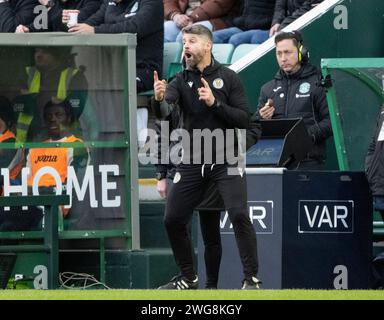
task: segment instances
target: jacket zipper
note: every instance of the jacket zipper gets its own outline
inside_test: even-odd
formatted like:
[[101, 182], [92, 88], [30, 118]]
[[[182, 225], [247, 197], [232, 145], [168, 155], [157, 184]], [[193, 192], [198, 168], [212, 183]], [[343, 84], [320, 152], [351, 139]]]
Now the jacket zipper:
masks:
[[285, 116], [287, 119], [288, 115], [288, 108], [287, 110], [289, 100], [290, 92], [291, 80], [289, 79], [287, 79], [287, 84], [286, 97], [284, 109]]

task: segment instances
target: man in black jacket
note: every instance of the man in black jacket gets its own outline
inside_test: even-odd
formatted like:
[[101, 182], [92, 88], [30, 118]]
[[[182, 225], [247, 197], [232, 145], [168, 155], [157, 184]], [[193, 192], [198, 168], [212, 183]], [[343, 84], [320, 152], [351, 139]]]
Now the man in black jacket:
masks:
[[[176, 75], [169, 85], [159, 80], [154, 83], [155, 98], [158, 102], [165, 98], [167, 103], [177, 109], [180, 115], [181, 128], [193, 138], [191, 142], [183, 144], [183, 155], [175, 173], [172, 189], [167, 198], [166, 212], [164, 221], [176, 262], [182, 273], [158, 289], [198, 289], [198, 280], [193, 263], [193, 250], [188, 228], [193, 211], [202, 199], [204, 189], [210, 182], [214, 182], [223, 200], [234, 228], [236, 238], [244, 271], [243, 289], [258, 289], [260, 281], [256, 278], [258, 270], [256, 239], [255, 233], [247, 211], [247, 195], [245, 174], [241, 169], [231, 165], [227, 156], [230, 150], [226, 149], [224, 161], [219, 161], [218, 149], [195, 136], [196, 132], [200, 130], [226, 134], [236, 128], [247, 129], [249, 125], [248, 107], [245, 94], [239, 78], [233, 71], [220, 65], [217, 61], [212, 59], [212, 34], [206, 27], [199, 25], [193, 25], [183, 29], [184, 55], [187, 67], [184, 71]], [[194, 150], [191, 154], [189, 146]]]
[[78, 22], [83, 22], [100, 8], [100, 0], [55, 0], [57, 1], [49, 0], [39, 0], [40, 4], [48, 8], [48, 23], [46, 28], [37, 29], [35, 24], [33, 22], [27, 26], [23, 25], [19, 25], [16, 30], [16, 33], [38, 32], [61, 31], [68, 31], [67, 23], [65, 23], [68, 18], [67, 10], [78, 10]]
[[39, 5], [38, 0], [0, 0], [0, 32], [15, 32], [17, 26], [21, 24], [22, 25], [28, 25], [33, 22], [34, 18], [34, 8]]
[[323, 1], [324, 0], [276, 0], [276, 4], [273, 18], [272, 23], [272, 27], [270, 30], [270, 36], [272, 36], [278, 31], [279, 31], [304, 14], [313, 8], [314, 6]]
[[[223, 211], [225, 206], [217, 188], [213, 181], [205, 187], [204, 192], [203, 201], [196, 207], [199, 212], [199, 218], [202, 238], [204, 245], [204, 258], [206, 274], [206, 278], [205, 289], [217, 289], [222, 251], [220, 229], [220, 223], [221, 211]], [[163, 147], [162, 143], [170, 141], [170, 136], [173, 131], [179, 128], [180, 122], [178, 110], [175, 107], [165, 118], [155, 122], [155, 126], [157, 135], [157, 161], [156, 168], [157, 190], [162, 198], [166, 197], [173, 185], [172, 181], [178, 169], [172, 163], [166, 164], [162, 164], [162, 150], [167, 149], [167, 146]], [[261, 126], [258, 120], [252, 120], [246, 134], [246, 145], [247, 149], [257, 143], [261, 135]], [[160, 102], [157, 102], [152, 96], [151, 103], [152, 110], [160, 110]], [[164, 124], [168, 124], [169, 130], [161, 130]], [[169, 148], [171, 149], [177, 142], [171, 141]], [[158, 82], [158, 76], [156, 72], [154, 82]]]
[[164, 30], [163, 12], [164, 10], [162, 1], [156, 0], [113, 0], [115, 1], [104, 0], [99, 10], [84, 22], [77, 25], [69, 29], [69, 32], [77, 34], [110, 33], [132, 33], [137, 35], [136, 65], [137, 67], [137, 92], [153, 89], [153, 70], [161, 73], [163, 60], [163, 52]]
[[384, 106], [382, 106], [378, 117], [375, 131], [370, 144], [368, 150], [365, 160], [365, 169], [367, 177], [373, 197], [374, 208], [380, 212], [383, 222], [384, 220], [384, 153]]
[[321, 85], [321, 74], [316, 68], [308, 62], [309, 56], [307, 49], [303, 46], [302, 37], [298, 31], [291, 32], [282, 32], [275, 36], [276, 50], [276, 57], [280, 68], [274, 79], [265, 84], [261, 89], [259, 100], [259, 109], [257, 112], [261, 119], [298, 118], [303, 118], [307, 131], [313, 142], [313, 146], [305, 159], [301, 161], [296, 169], [304, 169], [321, 170], [326, 156], [326, 139], [332, 135], [328, 106], [326, 100], [325, 90]]

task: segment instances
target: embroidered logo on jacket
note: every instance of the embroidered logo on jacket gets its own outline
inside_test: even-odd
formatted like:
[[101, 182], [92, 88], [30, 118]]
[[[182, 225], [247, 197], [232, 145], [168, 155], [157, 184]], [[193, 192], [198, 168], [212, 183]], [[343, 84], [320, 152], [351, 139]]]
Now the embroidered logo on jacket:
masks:
[[223, 88], [224, 84], [224, 83], [223, 79], [220, 78], [216, 78], [213, 82], [213, 87], [217, 89], [219, 89]]
[[299, 88], [299, 92], [302, 94], [305, 94], [309, 92], [311, 87], [310, 83], [306, 82], [305, 82], [301, 84]]

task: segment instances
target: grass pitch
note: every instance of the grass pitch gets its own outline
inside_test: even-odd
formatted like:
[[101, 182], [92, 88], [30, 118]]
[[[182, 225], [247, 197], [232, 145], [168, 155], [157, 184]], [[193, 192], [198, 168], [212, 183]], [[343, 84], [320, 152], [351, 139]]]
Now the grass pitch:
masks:
[[109, 290], [8, 290], [0, 291], [0, 300], [384, 300], [384, 290], [260, 290], [254, 291], [232, 290], [199, 290], [185, 291], [169, 290], [165, 291], [159, 290], [126, 290], [113, 289]]

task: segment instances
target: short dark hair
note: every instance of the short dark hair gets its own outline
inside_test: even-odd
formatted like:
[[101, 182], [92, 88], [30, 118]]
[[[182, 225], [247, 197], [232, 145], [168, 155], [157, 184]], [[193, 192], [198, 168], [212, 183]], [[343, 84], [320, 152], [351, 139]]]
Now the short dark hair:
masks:
[[8, 127], [11, 127], [16, 121], [16, 119], [12, 104], [11, 103], [5, 96], [0, 96], [0, 118], [5, 122]]
[[286, 32], [280, 32], [276, 35], [274, 40], [276, 45], [277, 44], [284, 40], [291, 39], [298, 48], [299, 46], [299, 45], [303, 43], [303, 39], [301, 34], [299, 31], [295, 30], [294, 31]]
[[66, 114], [69, 119], [70, 124], [71, 123], [74, 121], [74, 117], [73, 110], [71, 103], [67, 99], [63, 100], [56, 99], [52, 99], [47, 102], [44, 107], [44, 112], [50, 108], [53, 107], [57, 106], [63, 108]]
[[206, 36], [212, 43], [213, 39], [212, 32], [206, 27], [200, 24], [192, 24], [194, 25], [187, 26], [182, 29], [182, 34], [193, 34], [197, 35]]

